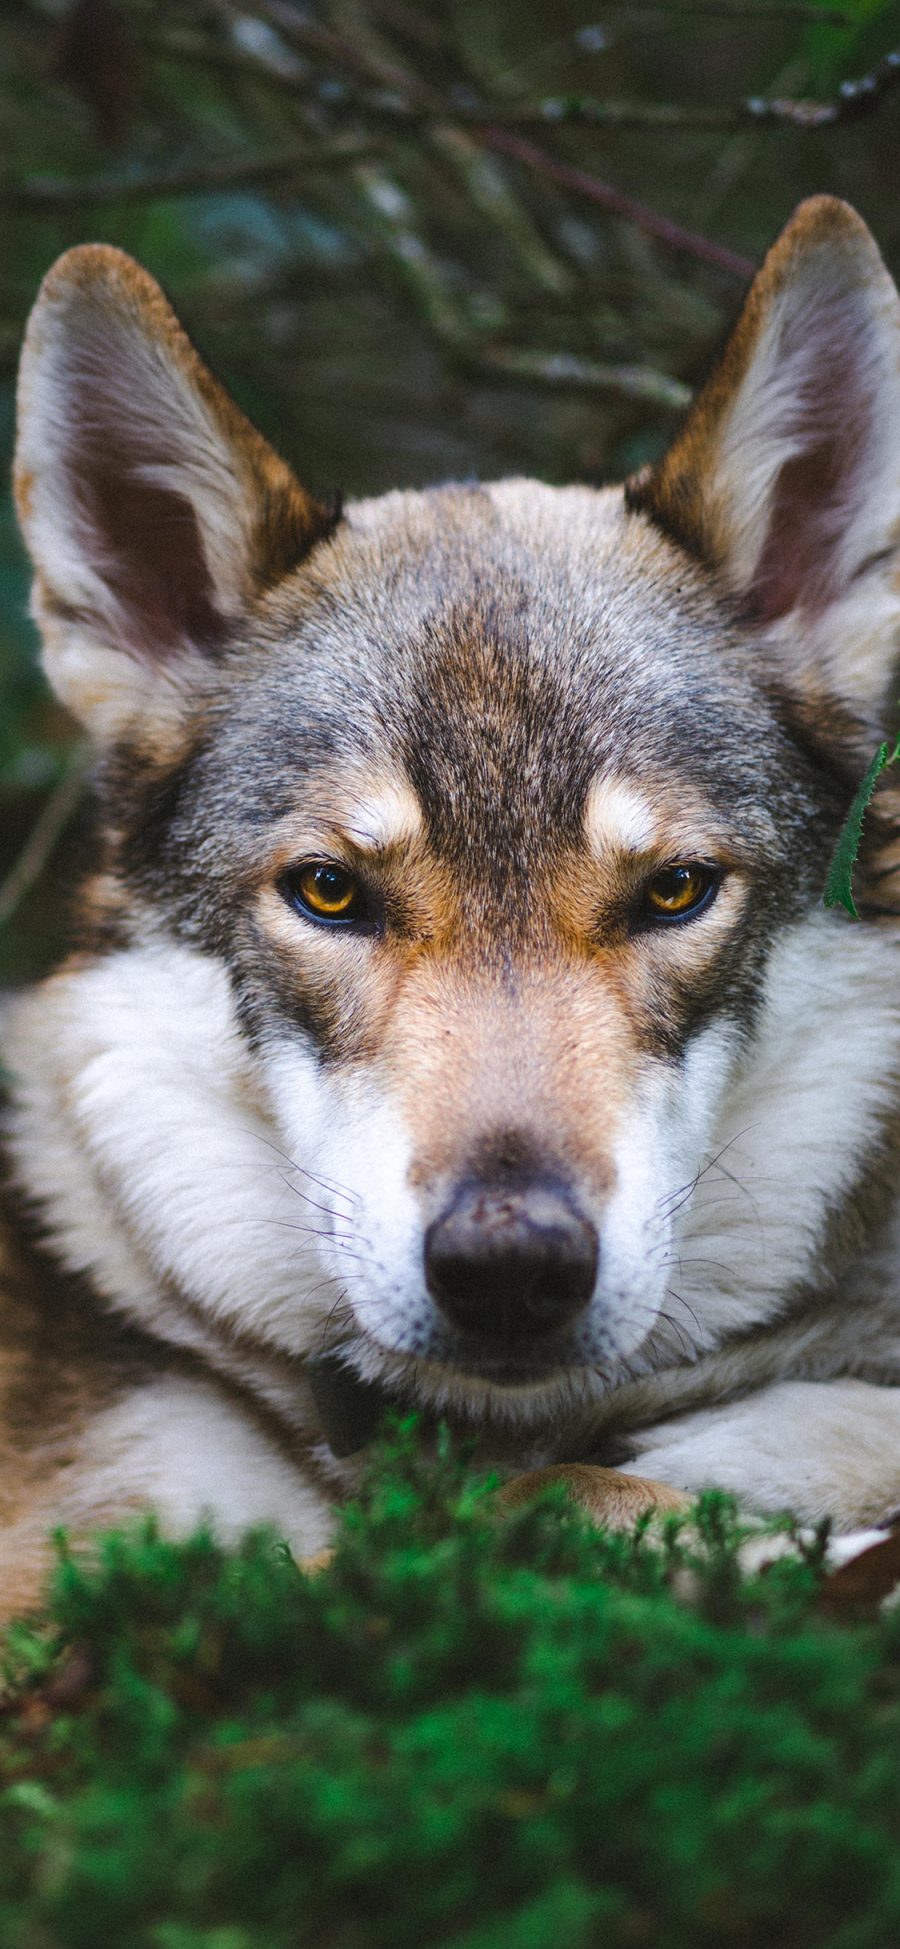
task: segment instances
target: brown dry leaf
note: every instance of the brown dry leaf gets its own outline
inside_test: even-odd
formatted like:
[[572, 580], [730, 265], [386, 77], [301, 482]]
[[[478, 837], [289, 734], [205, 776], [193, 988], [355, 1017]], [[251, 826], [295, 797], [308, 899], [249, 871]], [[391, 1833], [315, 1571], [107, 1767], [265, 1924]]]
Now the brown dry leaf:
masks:
[[818, 1599], [818, 1609], [833, 1617], [856, 1614], [863, 1610], [873, 1610], [900, 1585], [900, 1529], [885, 1534], [884, 1540], [871, 1545], [827, 1575], [823, 1582]]

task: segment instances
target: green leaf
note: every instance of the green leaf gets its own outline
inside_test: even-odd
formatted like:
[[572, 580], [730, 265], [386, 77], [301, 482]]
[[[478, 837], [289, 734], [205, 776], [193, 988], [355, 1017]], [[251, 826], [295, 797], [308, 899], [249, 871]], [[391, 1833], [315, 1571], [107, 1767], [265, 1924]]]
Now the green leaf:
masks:
[[853, 918], [859, 918], [852, 891], [852, 877], [860, 846], [864, 818], [880, 775], [900, 756], [900, 738], [892, 751], [887, 743], [882, 744], [872, 761], [854, 797], [835, 849], [825, 887], [824, 904], [828, 909], [841, 904]]

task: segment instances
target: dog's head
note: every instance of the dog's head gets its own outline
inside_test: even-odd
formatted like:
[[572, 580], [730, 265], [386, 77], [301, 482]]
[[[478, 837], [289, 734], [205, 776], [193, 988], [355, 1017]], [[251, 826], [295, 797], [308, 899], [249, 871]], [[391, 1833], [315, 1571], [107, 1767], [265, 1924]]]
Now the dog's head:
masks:
[[22, 369], [17, 485], [50, 681], [101, 746], [106, 853], [89, 895], [93, 956], [172, 942], [227, 969], [248, 1061], [287, 1158], [318, 1188], [317, 1249], [344, 1295], [340, 1329], [365, 1365], [531, 1398], [560, 1373], [617, 1371], [656, 1328], [670, 1280], [676, 1210], [710, 1153], [722, 1099], [757, 1032], [773, 944], [814, 910], [853, 782], [889, 721], [899, 605], [893, 551], [900, 512], [900, 305], [865, 225], [844, 205], [821, 198], [801, 208], [760, 272], [724, 357], [665, 461], [621, 491], [551, 490], [526, 481], [395, 494], [336, 513], [307, 493], [208, 374], [148, 274], [111, 248], [70, 251], [49, 274], [32, 317]]

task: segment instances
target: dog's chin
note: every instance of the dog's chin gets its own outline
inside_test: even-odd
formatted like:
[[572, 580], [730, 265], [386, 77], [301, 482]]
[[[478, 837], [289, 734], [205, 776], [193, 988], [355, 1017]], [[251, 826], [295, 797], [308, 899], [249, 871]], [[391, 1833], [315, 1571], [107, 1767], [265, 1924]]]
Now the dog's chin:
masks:
[[385, 1390], [422, 1407], [451, 1412], [471, 1420], [494, 1418], [536, 1424], [606, 1394], [613, 1383], [614, 1362], [600, 1362], [570, 1342], [559, 1341], [529, 1350], [464, 1342], [461, 1337], [437, 1336], [417, 1347], [392, 1349], [367, 1337], [346, 1351], [350, 1362], [362, 1379], [379, 1383]]

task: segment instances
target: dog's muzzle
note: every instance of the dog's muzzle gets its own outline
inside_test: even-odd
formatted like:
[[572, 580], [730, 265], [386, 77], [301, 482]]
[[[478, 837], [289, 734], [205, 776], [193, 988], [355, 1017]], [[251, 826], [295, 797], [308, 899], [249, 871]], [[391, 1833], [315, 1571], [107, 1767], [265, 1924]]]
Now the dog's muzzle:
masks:
[[[428, 1291], [444, 1324], [423, 1354], [444, 1367], [492, 1379], [497, 1385], [521, 1385], [545, 1379], [551, 1369], [573, 1364], [573, 1349], [565, 1336], [593, 1298], [599, 1259], [598, 1233], [577, 1208], [565, 1186], [534, 1177], [512, 1183], [468, 1179], [424, 1234], [424, 1268]], [[327, 1442], [336, 1456], [345, 1457], [365, 1447], [374, 1435], [388, 1409], [413, 1405], [402, 1384], [360, 1379], [341, 1346], [307, 1360], [307, 1371]]]
[[512, 1185], [469, 1181], [425, 1233], [425, 1283], [438, 1308], [456, 1331], [493, 1349], [520, 1352], [569, 1328], [592, 1299], [597, 1275], [598, 1241], [594, 1226], [579, 1212], [567, 1191], [556, 1183], [536, 1179]]

